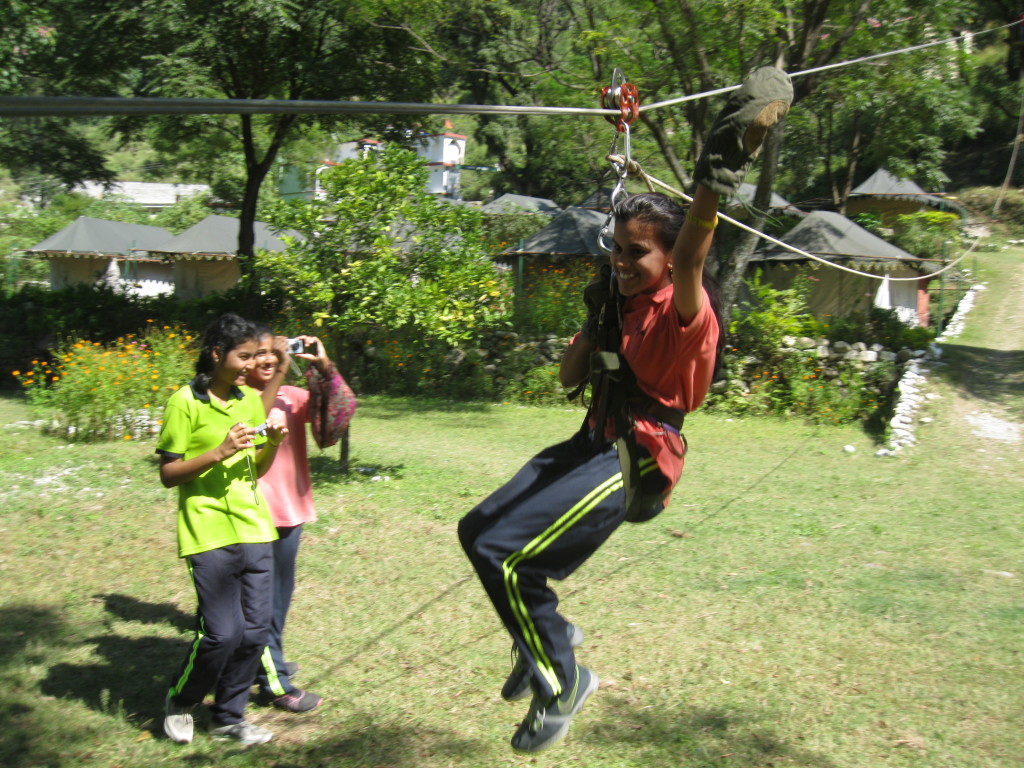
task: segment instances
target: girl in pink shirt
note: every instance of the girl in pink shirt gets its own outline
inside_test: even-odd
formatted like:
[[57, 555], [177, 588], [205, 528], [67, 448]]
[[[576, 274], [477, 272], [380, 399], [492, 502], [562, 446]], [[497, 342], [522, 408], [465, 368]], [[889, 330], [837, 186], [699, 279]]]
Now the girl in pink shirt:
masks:
[[[272, 700], [275, 707], [294, 713], [310, 711], [321, 703], [321, 697], [309, 691], [296, 688], [291, 681], [299, 665], [284, 660], [283, 633], [294, 589], [296, 561], [303, 525], [317, 520], [313, 503], [307, 452], [306, 423], [314, 423], [316, 437], [322, 448], [332, 443], [347, 426], [356, 405], [355, 396], [327, 355], [322, 343], [313, 336], [300, 336], [306, 349], [316, 349], [316, 354], [299, 353], [294, 356], [311, 362], [306, 374], [310, 389], [282, 384], [291, 361], [285, 337], [275, 336], [266, 326], [260, 326], [259, 348], [266, 354], [248, 374], [246, 384], [260, 392], [268, 416], [286, 421], [290, 435], [281, 443], [273, 468], [259, 479], [259, 487], [267, 501], [279, 538], [274, 544], [273, 609], [270, 636], [262, 657], [262, 667], [257, 679], [263, 696]], [[322, 407], [329, 415], [329, 423], [325, 423]]]

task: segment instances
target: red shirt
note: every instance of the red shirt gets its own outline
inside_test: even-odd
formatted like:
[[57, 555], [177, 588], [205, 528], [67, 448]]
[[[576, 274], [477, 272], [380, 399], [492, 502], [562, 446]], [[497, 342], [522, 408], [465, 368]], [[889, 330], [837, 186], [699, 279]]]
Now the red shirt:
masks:
[[[631, 368], [641, 389], [648, 395], [663, 405], [690, 413], [702, 403], [712, 382], [719, 334], [718, 323], [706, 291], [701, 308], [688, 325], [682, 325], [672, 300], [674, 287], [669, 285], [653, 293], [636, 295], [629, 298], [624, 307], [621, 351]], [[671, 427], [645, 414], [634, 412], [635, 432], [638, 444], [647, 449], [668, 481], [669, 490], [677, 483], [683, 468], [685, 449], [681, 436]], [[614, 431], [605, 434], [614, 439]]]

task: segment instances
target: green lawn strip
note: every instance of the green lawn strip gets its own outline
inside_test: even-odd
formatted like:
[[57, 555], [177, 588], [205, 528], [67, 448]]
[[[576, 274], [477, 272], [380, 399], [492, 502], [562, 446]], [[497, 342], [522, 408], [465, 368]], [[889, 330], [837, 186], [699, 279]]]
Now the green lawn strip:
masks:
[[[1021, 479], [991, 482], [936, 439], [895, 459], [873, 457], [874, 444], [856, 428], [811, 427], [785, 419], [728, 420], [697, 413], [687, 421], [691, 449], [683, 479], [667, 512], [648, 524], [624, 527], [575, 575], [558, 587], [563, 611], [587, 632], [578, 657], [604, 681], [564, 744], [538, 761], [593, 766], [795, 766], [867, 768], [878, 766], [1011, 766], [1024, 757], [1019, 679]], [[9, 692], [0, 708], [0, 764], [16, 766], [154, 766], [185, 761], [216, 766], [522, 766], [507, 744], [528, 703], [503, 703], [497, 693], [509, 668], [509, 642], [459, 548], [454, 525], [464, 512], [513, 473], [530, 453], [570, 434], [582, 417], [578, 410], [442, 405], [363, 397], [352, 430], [352, 476], [337, 476], [335, 450], [313, 455], [320, 521], [307, 527], [286, 646], [303, 668], [297, 681], [328, 698], [319, 712], [299, 717], [253, 705], [252, 718], [276, 731], [277, 741], [249, 752], [211, 743], [203, 734], [185, 748], [158, 737], [164, 684], [186, 648], [194, 600], [183, 564], [174, 555], [174, 494], [159, 487], [150, 443], [67, 444], [28, 430], [0, 452], [3, 497], [3, 661]], [[0, 399], [0, 414], [18, 413], [18, 403]]]

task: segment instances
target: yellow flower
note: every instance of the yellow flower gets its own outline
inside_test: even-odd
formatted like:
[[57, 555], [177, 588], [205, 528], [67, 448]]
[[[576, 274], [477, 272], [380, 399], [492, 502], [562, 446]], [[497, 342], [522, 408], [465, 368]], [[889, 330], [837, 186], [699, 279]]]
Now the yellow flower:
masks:
[[125, 434], [123, 437], [123, 440], [131, 440], [132, 438], [133, 437], [129, 434]]
[[18, 376], [20, 375], [20, 371], [19, 370], [15, 370], [11, 372], [13, 376]]

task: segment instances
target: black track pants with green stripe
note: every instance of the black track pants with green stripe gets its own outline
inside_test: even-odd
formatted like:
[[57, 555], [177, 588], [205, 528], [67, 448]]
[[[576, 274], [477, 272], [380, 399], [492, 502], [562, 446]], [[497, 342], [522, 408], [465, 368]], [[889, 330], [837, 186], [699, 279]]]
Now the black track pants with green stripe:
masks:
[[[545, 698], [559, 693], [575, 679], [575, 660], [566, 630], [566, 621], [557, 611], [558, 600], [547, 579], [564, 579], [580, 566], [624, 521], [626, 512], [619, 459], [613, 442], [594, 452], [583, 432], [536, 455], [507, 483], [474, 508], [459, 523], [459, 538], [487, 593], [522, 654], [532, 665], [535, 691]], [[657, 471], [652, 459], [641, 460], [641, 472]]]

